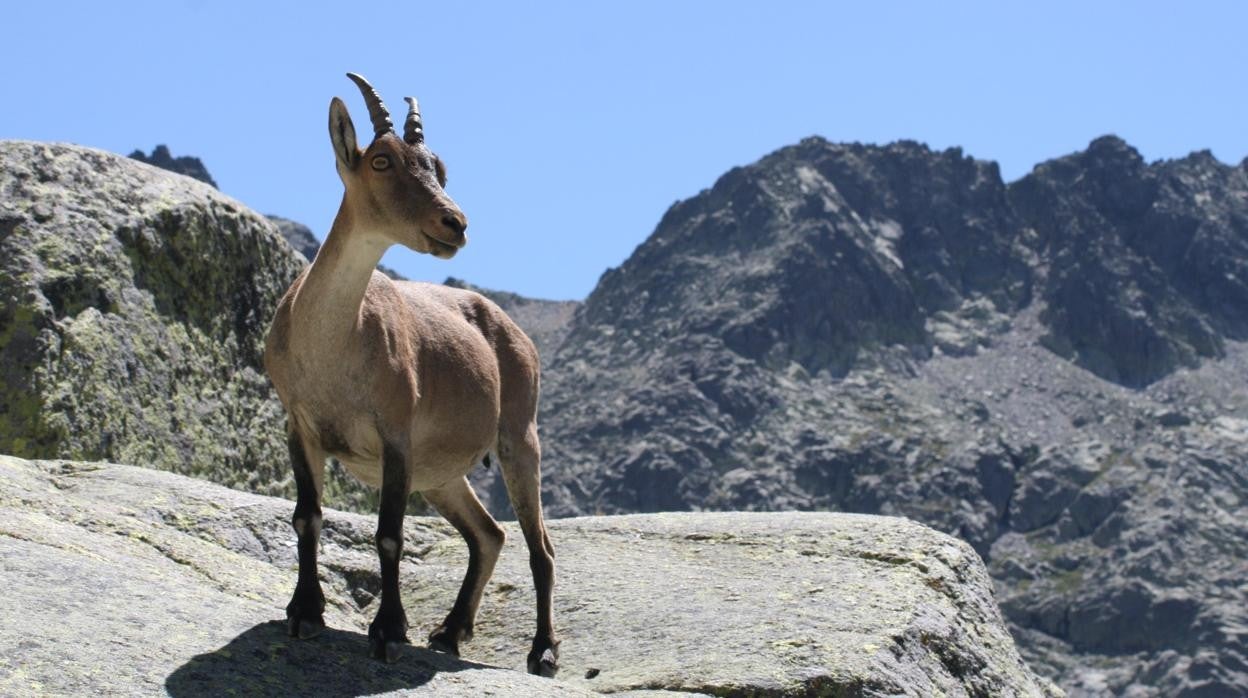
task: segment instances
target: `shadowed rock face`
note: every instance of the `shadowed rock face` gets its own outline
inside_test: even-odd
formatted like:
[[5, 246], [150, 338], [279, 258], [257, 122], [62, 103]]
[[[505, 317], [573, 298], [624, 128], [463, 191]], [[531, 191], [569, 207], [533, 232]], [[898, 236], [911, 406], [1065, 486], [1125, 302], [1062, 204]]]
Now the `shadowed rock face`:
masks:
[[[562, 639], [560, 678], [548, 681], [522, 673], [534, 615], [527, 555], [514, 525], [486, 595], [474, 637], [459, 660], [413, 645], [392, 666], [368, 659], [365, 629], [375, 610], [378, 580], [372, 518], [326, 510], [321, 559], [330, 630], [311, 641], [290, 640], [280, 619], [296, 574], [289, 502], [252, 495], [167, 473], [102, 463], [32, 462], [0, 456], [0, 548], [8, 573], [0, 611], [19, 622], [0, 625], [0, 678], [4, 695], [156, 693], [184, 696], [239, 694], [354, 696], [407, 690], [418, 695], [581, 696], [612, 694], [817, 695], [1057, 695], [1021, 662], [992, 598], [990, 581], [978, 557], [965, 543], [905, 520], [832, 514], [691, 514], [551, 521], [550, 535], [560, 555], [555, 614]], [[458, 535], [442, 520], [411, 516], [407, 523], [402, 575], [404, 601], [414, 640], [438, 623], [452, 604], [468, 557]], [[66, 625], [92, 628], [67, 643]]]
[[933, 153], [917, 143], [902, 142], [884, 148], [833, 145], [819, 139], [809, 139], [723, 176], [711, 189], [670, 209], [652, 236], [620, 268], [608, 271], [586, 303], [584, 314], [573, 327], [570, 346], [592, 341], [599, 326], [645, 333], [650, 347], [694, 334], [715, 336], [734, 352], [769, 367], [781, 368], [794, 361], [810, 373], [825, 371], [839, 377], [856, 365], [877, 363], [879, 350], [897, 346], [920, 358], [931, 352], [925, 317], [939, 311], [955, 311], [970, 297], [984, 297], [1006, 312], [1029, 299], [1031, 271], [1024, 261], [1028, 252], [1016, 243], [1020, 230], [995, 165], [963, 157], [959, 150]]
[[1135, 150], [1113, 136], [1094, 140], [1087, 151], [1042, 164], [1010, 188], [1010, 196], [1038, 234], [1038, 247], [1050, 267], [1044, 296], [1048, 307], [1042, 317], [1049, 329], [1044, 345], [1108, 380], [1131, 386], [1148, 385], [1182, 367], [1195, 367], [1201, 359], [1224, 356], [1224, 338], [1245, 339], [1248, 322], [1248, 177], [1243, 169], [1220, 164], [1206, 151], [1179, 160], [1147, 165]]

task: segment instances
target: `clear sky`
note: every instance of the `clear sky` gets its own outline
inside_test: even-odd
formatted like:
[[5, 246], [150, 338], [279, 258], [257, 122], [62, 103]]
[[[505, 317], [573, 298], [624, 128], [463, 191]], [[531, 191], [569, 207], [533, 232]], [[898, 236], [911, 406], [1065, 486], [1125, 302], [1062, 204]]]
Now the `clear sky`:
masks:
[[620, 264], [650, 233], [668, 206], [709, 186], [725, 171], [812, 134], [833, 140], [883, 143], [907, 137], [1000, 162], [1006, 179], [1016, 179], [1042, 160], [1083, 148], [1095, 136], [1117, 132], [1152, 161], [1207, 148], [1226, 163], [1248, 156], [1248, 2], [735, 2], [721, 1], [356, 3], [179, 1], [149, 2], [25, 2], [5, 3], [0, 56], [0, 138], [67, 141], [124, 153], [162, 143], [203, 160], [224, 191], [259, 211], [294, 218], [324, 236], [341, 197], [326, 126], [330, 97], [344, 96], [362, 136], [368, 132], [366, 110], [346, 70], [368, 76], [401, 120], [404, 94], [420, 98], [429, 144], [448, 163], [450, 192], [470, 218], [470, 246], [449, 262], [393, 248], [384, 262], [413, 277], [438, 281], [451, 274], [483, 286], [550, 298], [584, 298], [606, 268]]

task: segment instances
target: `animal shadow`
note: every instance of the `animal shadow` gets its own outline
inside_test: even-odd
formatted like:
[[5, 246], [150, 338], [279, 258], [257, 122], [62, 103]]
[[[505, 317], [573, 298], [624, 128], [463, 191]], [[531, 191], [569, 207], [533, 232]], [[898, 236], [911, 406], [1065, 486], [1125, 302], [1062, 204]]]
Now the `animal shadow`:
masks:
[[349, 698], [417, 687], [430, 681], [439, 672], [451, 672], [488, 667], [422, 648], [407, 646], [396, 664], [386, 664], [368, 658], [368, 637], [360, 633], [327, 628], [314, 639], [300, 640], [288, 637], [285, 621], [270, 621], [254, 626], [215, 651], [197, 655], [170, 674], [165, 681], [165, 689], [173, 698], [229, 695], [268, 696], [315, 695], [330, 698]]

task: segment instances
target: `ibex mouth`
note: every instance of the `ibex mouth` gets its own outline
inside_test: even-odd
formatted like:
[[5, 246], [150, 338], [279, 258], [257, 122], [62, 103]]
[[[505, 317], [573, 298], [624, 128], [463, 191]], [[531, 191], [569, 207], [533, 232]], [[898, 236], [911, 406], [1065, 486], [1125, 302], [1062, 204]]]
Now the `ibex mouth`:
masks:
[[425, 238], [429, 245], [429, 251], [433, 256], [443, 259], [449, 259], [457, 253], [462, 245], [455, 245], [445, 242], [423, 232], [419, 233]]

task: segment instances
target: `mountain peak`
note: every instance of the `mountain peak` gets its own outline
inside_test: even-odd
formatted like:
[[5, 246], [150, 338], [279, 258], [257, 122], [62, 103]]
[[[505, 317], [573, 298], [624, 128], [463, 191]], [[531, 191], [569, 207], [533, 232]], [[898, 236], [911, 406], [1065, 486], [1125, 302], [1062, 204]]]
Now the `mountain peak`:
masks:
[[1123, 139], [1115, 134], [1106, 134], [1093, 139], [1089, 144], [1086, 150], [1093, 153], [1106, 152], [1115, 152], [1127, 154], [1134, 154], [1138, 156], [1138, 151]]

